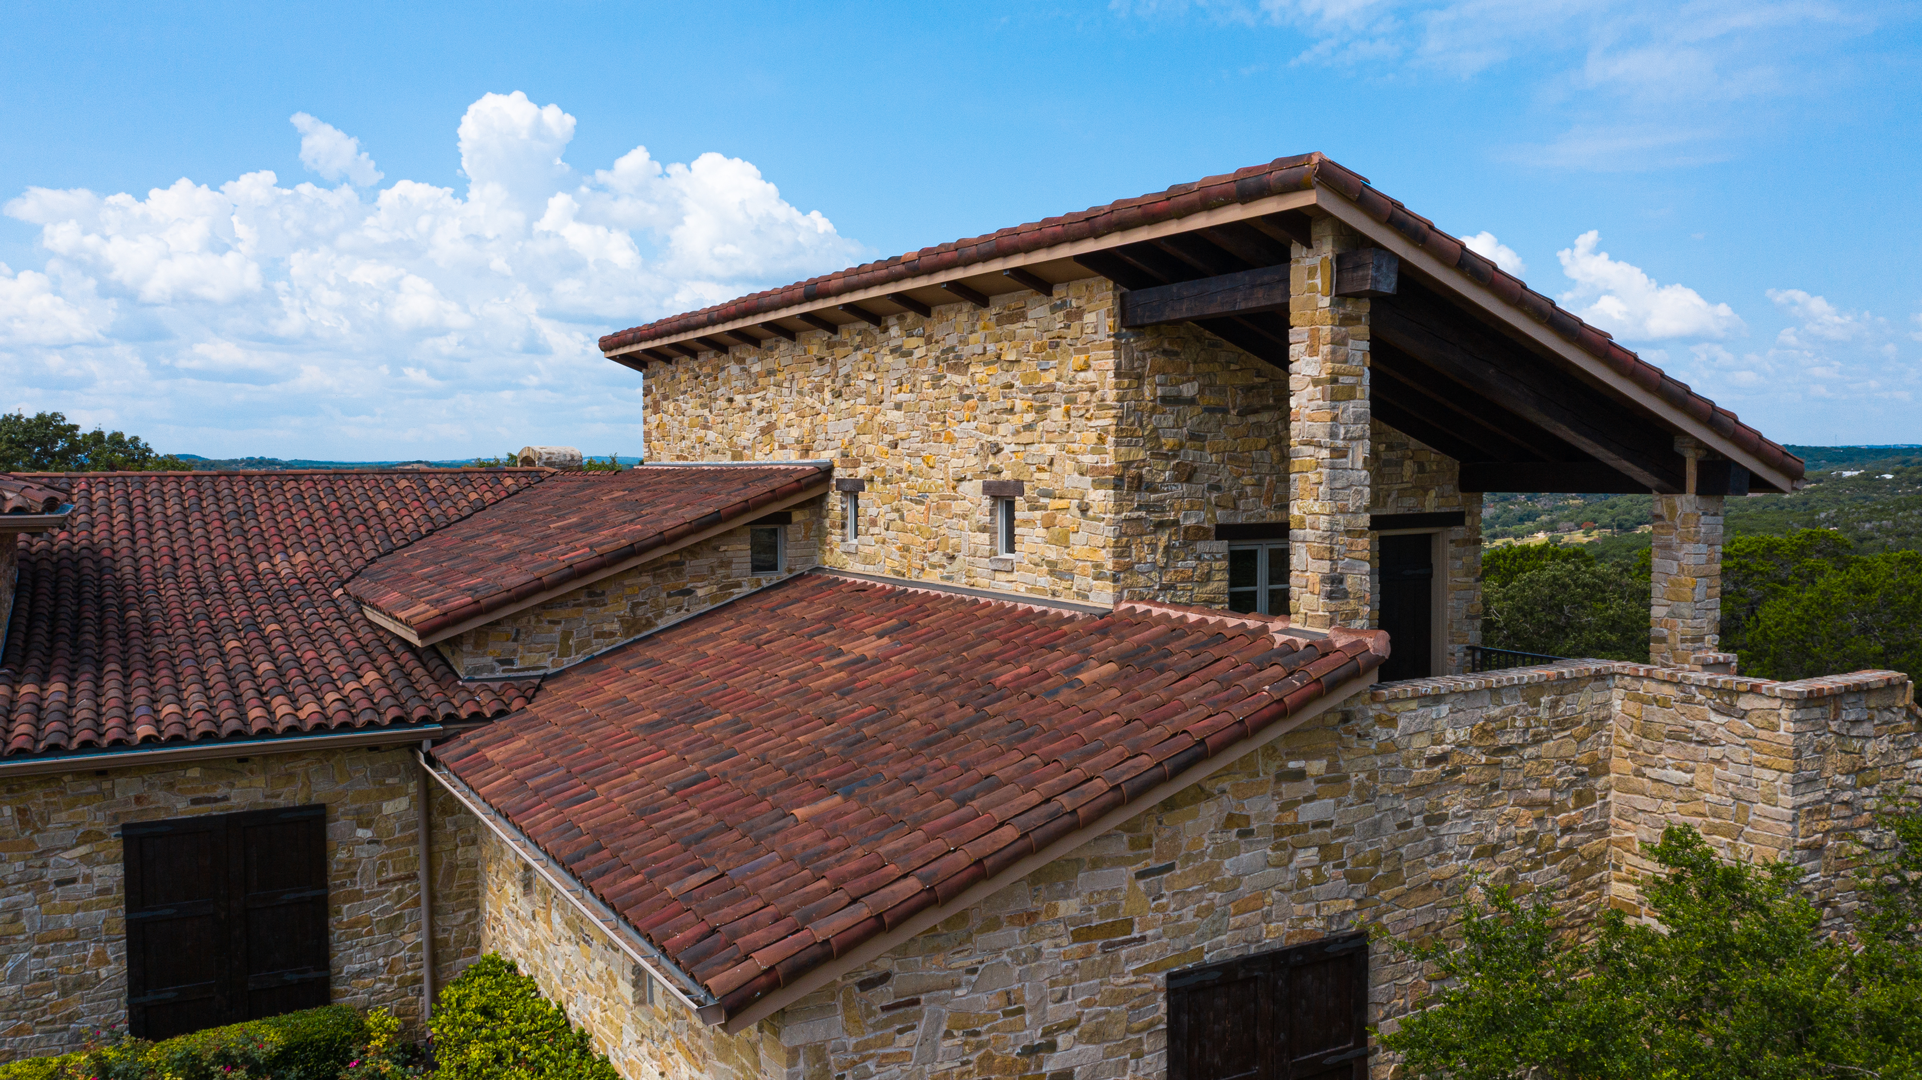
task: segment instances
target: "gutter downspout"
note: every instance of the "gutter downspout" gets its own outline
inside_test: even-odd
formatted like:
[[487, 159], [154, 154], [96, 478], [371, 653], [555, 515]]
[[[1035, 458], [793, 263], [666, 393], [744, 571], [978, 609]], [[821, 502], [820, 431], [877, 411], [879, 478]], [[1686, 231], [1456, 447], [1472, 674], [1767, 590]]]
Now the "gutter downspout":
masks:
[[[421, 1023], [424, 1030], [430, 1019], [436, 993], [433, 938], [434, 930], [431, 879], [431, 794], [434, 782], [423, 760], [419, 766], [417, 808], [417, 824], [419, 843], [419, 883], [422, 984]], [[431, 740], [422, 740], [420, 747], [422, 756], [431, 748]]]

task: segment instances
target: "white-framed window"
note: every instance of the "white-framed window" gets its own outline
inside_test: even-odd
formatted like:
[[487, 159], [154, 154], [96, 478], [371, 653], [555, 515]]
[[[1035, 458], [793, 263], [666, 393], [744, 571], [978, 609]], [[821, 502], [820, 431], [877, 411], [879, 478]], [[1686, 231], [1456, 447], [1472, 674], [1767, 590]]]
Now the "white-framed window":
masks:
[[1011, 497], [997, 497], [995, 501], [995, 510], [994, 523], [996, 539], [996, 554], [1003, 556], [1013, 556], [1016, 552], [1016, 500]]
[[846, 490], [843, 494], [843, 539], [847, 542], [854, 542], [858, 540], [859, 530], [860, 508], [859, 492]]
[[1288, 560], [1289, 545], [1285, 542], [1231, 544], [1228, 551], [1229, 589], [1228, 607], [1231, 611], [1272, 615], [1288, 615]]
[[784, 565], [784, 537], [785, 529], [779, 526], [758, 526], [750, 528], [750, 572], [754, 574], [781, 573]]

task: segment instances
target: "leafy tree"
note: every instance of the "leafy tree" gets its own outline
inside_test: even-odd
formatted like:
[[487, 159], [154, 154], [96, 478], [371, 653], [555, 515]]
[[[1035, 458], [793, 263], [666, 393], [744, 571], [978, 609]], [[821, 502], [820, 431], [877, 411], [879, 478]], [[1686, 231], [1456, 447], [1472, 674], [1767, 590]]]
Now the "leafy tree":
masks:
[[1853, 554], [1853, 543], [1839, 532], [1825, 529], [1802, 529], [1785, 536], [1739, 536], [1727, 540], [1722, 557], [1721, 637], [1727, 651], [1739, 651], [1745, 647], [1747, 630], [1764, 604], [1845, 566]]
[[1506, 545], [1484, 548], [1482, 560], [1483, 585], [1507, 586], [1524, 574], [1555, 562], [1571, 562], [1591, 565], [1595, 560], [1584, 547], [1551, 541], [1546, 543]]
[[[1553, 655], [1646, 661], [1648, 653], [1650, 582], [1646, 570], [1632, 564], [1598, 562], [1580, 549], [1564, 549], [1511, 576], [1513, 567], [1499, 566], [1492, 580], [1485, 557], [1483, 643], [1492, 647]], [[1549, 545], [1534, 546], [1554, 553]]]
[[1864, 669], [1894, 669], [1922, 678], [1922, 552], [1898, 551], [1854, 558], [1807, 583], [1773, 587], [1743, 630], [1743, 670], [1770, 678], [1797, 679]]
[[140, 439], [118, 431], [108, 432], [98, 429], [84, 433], [60, 412], [41, 412], [30, 417], [22, 413], [0, 414], [0, 471], [131, 471], [188, 470], [192, 466], [181, 458], [160, 454]]
[[1554, 931], [1548, 902], [1538, 896], [1525, 905], [1504, 888], [1488, 888], [1486, 904], [1470, 904], [1459, 943], [1392, 943], [1397, 952], [1424, 962], [1447, 988], [1380, 1042], [1401, 1055], [1410, 1076], [1456, 1080], [1644, 1080], [1650, 1078], [1922, 1077], [1922, 950], [1915, 939], [1922, 898], [1922, 818], [1911, 812], [1894, 818], [1902, 851], [1872, 867], [1864, 891], [1866, 912], [1855, 931], [1858, 947], [1822, 931], [1822, 913], [1799, 887], [1800, 870], [1787, 863], [1748, 865], [1722, 862], [1690, 826], [1671, 827], [1646, 851], [1665, 871], [1645, 892], [1656, 926], [1633, 924], [1619, 911], [1607, 911], [1587, 941]]

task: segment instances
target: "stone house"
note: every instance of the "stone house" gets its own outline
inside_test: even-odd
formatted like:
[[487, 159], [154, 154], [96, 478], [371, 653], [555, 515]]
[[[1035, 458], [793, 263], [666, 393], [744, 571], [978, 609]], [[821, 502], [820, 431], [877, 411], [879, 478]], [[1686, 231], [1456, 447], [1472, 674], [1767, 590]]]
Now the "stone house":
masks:
[[[1874, 799], [1914, 777], [1917, 719], [1905, 675], [1871, 671], [1788, 684], [1742, 677], [1716, 648], [1721, 507], [1726, 496], [1794, 487], [1800, 461], [1324, 157], [1310, 154], [884, 261], [609, 335], [602, 351], [645, 375], [647, 466], [608, 476], [561, 470], [21, 478], [71, 497], [69, 517], [26, 540], [0, 669], [3, 1032], [11, 1055], [71, 1046], [82, 1027], [124, 1017], [159, 1029], [166, 1008], [252, 1009], [245, 949], [218, 971], [155, 973], [151, 950], [230, 927], [245, 896], [220, 894], [164, 929], [181, 858], [254, 860], [259, 836], [305, 836], [311, 954], [293, 982], [417, 1019], [433, 986], [483, 950], [510, 955], [591, 1032], [625, 1077], [1032, 1077], [1385, 1076], [1366, 1031], [1418, 1004], [1427, 986], [1378, 939], [1445, 933], [1475, 871], [1551, 893], [1571, 916], [1638, 902], [1639, 840], [1688, 820], [1735, 856], [1788, 858], [1830, 872]], [[1481, 491], [1647, 491], [1657, 494], [1648, 664], [1568, 660], [1489, 672], [1479, 643]]]

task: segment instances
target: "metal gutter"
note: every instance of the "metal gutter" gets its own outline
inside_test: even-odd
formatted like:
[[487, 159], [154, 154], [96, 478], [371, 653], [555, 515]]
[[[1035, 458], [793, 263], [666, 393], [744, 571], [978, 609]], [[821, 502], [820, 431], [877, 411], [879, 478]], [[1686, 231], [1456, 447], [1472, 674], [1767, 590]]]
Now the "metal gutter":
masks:
[[216, 741], [182, 744], [165, 748], [89, 751], [0, 762], [0, 779], [112, 768], [122, 768], [296, 752], [315, 749], [344, 749], [408, 744], [453, 733], [439, 723], [334, 734]]

